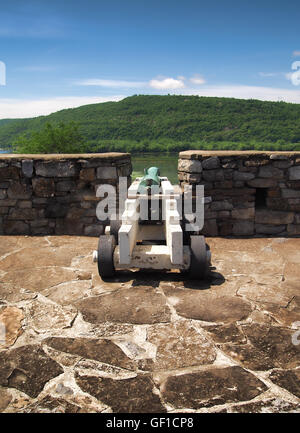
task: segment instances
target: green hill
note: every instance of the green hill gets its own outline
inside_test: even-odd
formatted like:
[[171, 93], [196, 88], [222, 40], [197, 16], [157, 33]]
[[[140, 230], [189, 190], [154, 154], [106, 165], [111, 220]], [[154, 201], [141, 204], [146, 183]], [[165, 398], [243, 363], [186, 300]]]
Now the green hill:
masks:
[[181, 150], [189, 148], [225, 149], [235, 148], [252, 149], [300, 150], [300, 104], [226, 98], [170, 95], [164, 96], [152, 95], [139, 95], [126, 98], [118, 102], [111, 102], [88, 105], [77, 108], [63, 110], [47, 116], [41, 116], [36, 118], [11, 120], [7, 119], [0, 121], [0, 147], [5, 148], [9, 147], [19, 134], [24, 133], [29, 136], [32, 131], [40, 130], [47, 122], [56, 123], [63, 122], [67, 123], [73, 121], [78, 122], [80, 132], [83, 136], [88, 150], [93, 151], [118, 150], [130, 151]]

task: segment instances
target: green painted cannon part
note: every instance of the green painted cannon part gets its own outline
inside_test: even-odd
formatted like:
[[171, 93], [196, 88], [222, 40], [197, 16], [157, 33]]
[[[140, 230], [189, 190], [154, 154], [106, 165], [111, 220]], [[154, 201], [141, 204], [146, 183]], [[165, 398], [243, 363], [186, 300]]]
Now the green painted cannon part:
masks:
[[138, 191], [140, 193], [145, 193], [145, 192], [149, 187], [156, 186], [160, 186], [161, 182], [159, 176], [160, 176], [160, 172], [159, 168], [155, 167], [151, 167], [149, 168], [144, 170], [144, 175], [139, 184]]

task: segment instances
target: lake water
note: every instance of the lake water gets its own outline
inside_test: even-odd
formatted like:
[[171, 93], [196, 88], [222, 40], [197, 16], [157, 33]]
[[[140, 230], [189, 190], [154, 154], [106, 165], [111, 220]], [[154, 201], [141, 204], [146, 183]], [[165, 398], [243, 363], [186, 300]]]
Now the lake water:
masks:
[[131, 155], [132, 162], [133, 168], [132, 177], [133, 181], [135, 177], [142, 176], [144, 175], [144, 168], [148, 168], [152, 166], [158, 167], [160, 170], [160, 175], [168, 177], [168, 178], [172, 184], [178, 184], [178, 175], [177, 171], [178, 159], [178, 153], [144, 153], [146, 154]]
[[[133, 169], [132, 178], [134, 179], [137, 177], [143, 176], [144, 172], [144, 168], [148, 168], [152, 166], [159, 167], [161, 176], [165, 176], [169, 179], [172, 184], [177, 184], [178, 182], [177, 166], [178, 162], [178, 153], [146, 153], [144, 154], [131, 154]], [[0, 153], [10, 153], [9, 151], [3, 150], [0, 149]]]

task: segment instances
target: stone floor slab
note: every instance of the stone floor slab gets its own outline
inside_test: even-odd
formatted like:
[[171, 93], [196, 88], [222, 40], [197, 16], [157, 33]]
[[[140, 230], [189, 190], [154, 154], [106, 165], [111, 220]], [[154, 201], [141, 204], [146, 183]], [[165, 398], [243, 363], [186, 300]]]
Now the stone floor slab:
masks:
[[258, 379], [253, 375], [240, 367], [235, 366], [224, 368], [212, 368], [208, 370], [174, 376], [170, 376], [163, 385], [162, 390], [162, 395], [165, 400], [175, 408], [189, 408], [196, 409], [240, 401], [245, 401], [250, 400], [264, 392], [267, 388], [263, 382]]
[[0, 363], [1, 367], [0, 372], [0, 385], [11, 388], [15, 388], [27, 394], [31, 397], [37, 397], [39, 393], [43, 390], [44, 385], [51, 379], [63, 373], [63, 368], [49, 357], [38, 345], [30, 345], [12, 349], [7, 352], [0, 352]]
[[297, 412], [300, 406], [299, 375], [300, 347], [293, 338], [300, 328], [300, 297], [299, 293], [300, 269], [300, 239], [276, 238], [237, 239], [207, 238], [212, 254], [212, 267], [206, 281], [191, 281], [178, 271], [164, 272], [122, 271], [110, 281], [102, 281], [92, 260], [92, 252], [97, 246], [98, 238], [69, 236], [1, 236], [0, 241], [0, 313], [8, 332], [6, 346], [0, 346], [0, 412], [57, 412], [62, 413], [85, 412], [151, 412], [186, 411], [242, 413], [279, 412]]

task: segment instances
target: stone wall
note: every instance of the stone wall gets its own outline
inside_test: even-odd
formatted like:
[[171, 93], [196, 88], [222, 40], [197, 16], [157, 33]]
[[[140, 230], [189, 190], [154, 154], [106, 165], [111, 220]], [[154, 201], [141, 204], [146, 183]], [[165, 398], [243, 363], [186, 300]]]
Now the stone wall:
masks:
[[108, 184], [117, 185], [119, 176], [127, 176], [129, 180], [132, 169], [130, 155], [125, 153], [104, 153], [102, 154], [55, 155], [0, 155], [0, 234], [11, 235], [21, 234], [34, 235], [61, 234], [97, 236], [102, 233], [104, 225], [97, 220], [96, 213], [96, 207], [99, 200], [96, 196], [97, 185]]
[[274, 236], [300, 236], [300, 152], [255, 152], [221, 151], [217, 152], [199, 151], [186, 151], [180, 153], [178, 162], [179, 180], [181, 185], [187, 184], [204, 185], [205, 195], [212, 198], [211, 202], [205, 205], [205, 223], [202, 233], [208, 236]]

